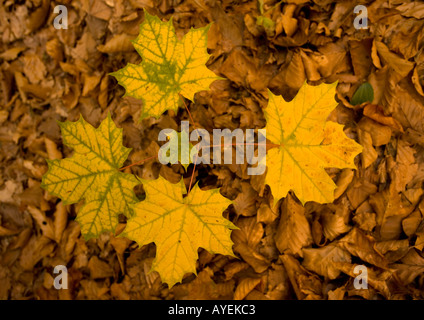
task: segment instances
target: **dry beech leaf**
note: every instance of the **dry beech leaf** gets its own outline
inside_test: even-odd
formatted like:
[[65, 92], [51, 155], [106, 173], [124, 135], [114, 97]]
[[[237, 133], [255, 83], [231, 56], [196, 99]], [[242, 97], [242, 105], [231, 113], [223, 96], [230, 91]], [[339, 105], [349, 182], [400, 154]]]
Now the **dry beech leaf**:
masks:
[[364, 212], [360, 212], [356, 214], [355, 214], [352, 220], [356, 223], [359, 228], [365, 231], [371, 231], [375, 228], [377, 224], [376, 219], [376, 214], [374, 213]]
[[27, 49], [24, 47], [16, 47], [8, 49], [0, 54], [0, 58], [1, 58], [7, 61], [15, 60], [21, 52], [25, 51]]
[[400, 5], [396, 7], [396, 10], [400, 12], [403, 16], [408, 17], [413, 17], [417, 19], [421, 19], [424, 18], [424, 4], [416, 2], [412, 2], [408, 3], [403, 3]]
[[31, 215], [41, 229], [44, 236], [52, 240], [55, 240], [55, 236], [54, 227], [52, 222], [50, 218], [46, 217], [45, 213], [34, 207], [30, 206], [28, 206], [28, 210]]
[[398, 107], [395, 111], [393, 116], [401, 123], [404, 128], [411, 128], [421, 133], [424, 133], [424, 114], [423, 101], [422, 97], [418, 96], [412, 96], [408, 91], [404, 90], [397, 90], [396, 95], [396, 102], [398, 103]]
[[397, 148], [396, 161], [395, 165], [390, 169], [390, 174], [394, 188], [398, 192], [405, 191], [407, 184], [417, 175], [418, 165], [414, 156], [416, 152], [407, 142], [403, 140], [399, 140], [397, 144]]
[[334, 262], [351, 262], [351, 257], [349, 253], [342, 248], [338, 247], [336, 243], [333, 243], [317, 249], [313, 248], [305, 248], [302, 250], [304, 259], [302, 265], [309, 270], [314, 272], [320, 275], [328, 278], [332, 280], [337, 278], [340, 274], [340, 270], [334, 266]]
[[424, 96], [424, 93], [422, 85], [421, 85], [417, 67], [415, 67], [414, 70], [413, 74], [411, 78], [412, 81], [417, 92], [422, 96]]
[[26, 34], [29, 34], [34, 31], [38, 29], [44, 24], [47, 17], [49, 13], [50, 4], [50, 0], [43, 0], [38, 2], [40, 3], [41, 2], [41, 6], [40, 6], [34, 11], [33, 11], [29, 17], [26, 22], [27, 29]]
[[419, 210], [415, 210], [417, 211], [412, 212], [409, 216], [402, 220], [402, 228], [405, 234], [409, 237], [413, 235], [415, 233], [423, 218], [422, 215]]
[[323, 229], [323, 233], [325, 237], [331, 241], [340, 235], [347, 232], [352, 228], [345, 223], [345, 214], [342, 210], [338, 210], [333, 213], [329, 211], [324, 212], [321, 217], [321, 222]]
[[372, 237], [368, 236], [358, 229], [353, 227], [352, 231], [342, 238], [339, 243], [341, 248], [345, 249], [347, 251], [351, 254], [358, 257], [364, 261], [381, 268], [386, 269], [388, 264], [387, 260], [379, 252], [375, 250], [375, 241]]
[[317, 300], [322, 299], [321, 295], [322, 291], [322, 286], [321, 282], [318, 277], [307, 271], [304, 267], [300, 265], [299, 261], [290, 255], [285, 254], [280, 256], [280, 259], [283, 263], [284, 267], [286, 270], [292, 286], [295, 292], [297, 299], [302, 300]]
[[359, 129], [358, 130], [358, 135], [359, 141], [363, 147], [363, 150], [361, 154], [362, 163], [362, 167], [365, 169], [367, 168], [375, 162], [378, 157], [378, 153], [377, 152], [374, 148], [372, 142], [372, 137], [369, 132]]
[[250, 183], [242, 182], [241, 187], [241, 191], [238, 195], [233, 201], [234, 208], [237, 214], [237, 215], [248, 216], [252, 216], [257, 213], [256, 206], [256, 201], [258, 194], [252, 187]]
[[381, 124], [388, 126], [397, 131], [403, 132], [403, 130], [402, 126], [397, 120], [392, 117], [384, 115], [384, 110], [380, 106], [372, 104], [369, 104], [364, 107], [363, 114], [369, 118], [374, 120], [380, 123]]
[[340, 287], [330, 291], [328, 293], [328, 300], [343, 300], [344, 297], [346, 293], [346, 289], [344, 287]]
[[396, 276], [399, 278], [403, 285], [407, 285], [411, 283], [418, 276], [424, 274], [424, 259], [420, 253], [415, 249], [411, 248], [406, 256], [402, 258], [400, 262], [395, 264], [391, 264], [389, 267], [396, 270]]
[[406, 255], [409, 249], [409, 241], [408, 239], [405, 239], [401, 240], [394, 240], [380, 241], [375, 244], [375, 249], [383, 255], [384, 255], [387, 260], [391, 263], [397, 261]]
[[240, 230], [233, 230], [231, 237], [234, 242], [234, 251], [238, 253], [242, 256], [243, 260], [247, 262], [258, 274], [266, 270], [271, 263], [263, 256], [257, 252], [257, 247], [261, 240], [263, 236], [264, 231], [261, 223], [257, 223], [256, 218], [254, 217], [247, 218], [239, 219], [236, 225]]
[[379, 41], [376, 41], [375, 43], [377, 50], [378, 53], [383, 62], [388, 65], [400, 75], [403, 77], [406, 77], [413, 67], [413, 63], [404, 59], [401, 58], [396, 54], [390, 51], [387, 46], [383, 43]]
[[100, 52], [109, 54], [121, 52], [131, 51], [135, 50], [131, 42], [133, 38], [132, 36], [125, 34], [117, 34], [119, 35], [115, 35], [104, 44], [98, 46], [97, 48]]
[[269, 204], [262, 202], [259, 207], [257, 211], [257, 221], [260, 222], [267, 223], [271, 223], [279, 216], [270, 208]]
[[35, 265], [42, 259], [48, 255], [52, 253], [55, 248], [55, 244], [48, 238], [44, 236], [38, 237], [37, 238], [34, 234], [22, 250], [20, 257], [20, 265], [23, 269], [28, 271], [33, 270]]
[[236, 288], [234, 295], [234, 300], [243, 300], [257, 285], [261, 282], [261, 278], [244, 278], [238, 285]]
[[372, 85], [374, 92], [374, 100], [371, 102], [374, 104], [378, 104], [384, 108], [385, 113], [391, 113], [395, 111], [396, 101], [398, 98], [397, 90], [398, 92], [398, 83], [402, 77], [392, 69], [389, 68], [389, 66], [384, 66], [383, 68], [370, 75], [368, 82]]
[[54, 237], [57, 243], [59, 243], [62, 237], [63, 231], [65, 230], [68, 220], [68, 216], [67, 207], [62, 203], [64, 202], [59, 202], [56, 206], [56, 210], [54, 214]]
[[300, 204], [289, 194], [283, 201], [281, 205], [281, 215], [279, 224], [275, 236], [275, 243], [281, 254], [285, 252], [302, 256], [302, 248], [311, 245], [313, 241], [309, 223], [305, 216], [305, 208]]
[[0, 226], [0, 236], [8, 236], [16, 234], [20, 232], [21, 231], [8, 229], [7, 228]]
[[392, 131], [390, 127], [382, 125], [375, 121], [368, 118], [363, 118], [358, 122], [358, 127], [361, 131], [365, 131], [370, 135], [372, 142], [372, 146], [381, 146], [387, 144], [391, 140]]
[[335, 190], [334, 195], [335, 199], [339, 198], [347, 189], [351, 182], [352, 182], [354, 175], [354, 170], [350, 169], [343, 169], [339, 176], [338, 176], [337, 181], [336, 183], [337, 187]]
[[377, 191], [377, 185], [373, 184], [367, 180], [362, 180], [355, 178], [354, 182], [351, 184], [347, 192], [346, 193], [349, 200], [354, 209], [358, 208], [369, 196], [376, 193]]
[[51, 160], [58, 159], [62, 159], [62, 154], [58, 149], [56, 143], [46, 137], [44, 137], [44, 140], [48, 156], [49, 159]]

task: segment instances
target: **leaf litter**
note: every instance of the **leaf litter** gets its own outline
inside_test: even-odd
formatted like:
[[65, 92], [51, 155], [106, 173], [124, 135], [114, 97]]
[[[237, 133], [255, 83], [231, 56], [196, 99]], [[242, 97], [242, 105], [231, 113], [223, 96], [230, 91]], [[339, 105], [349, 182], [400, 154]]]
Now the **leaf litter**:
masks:
[[[247, 1], [239, 3], [228, 1], [65, 1], [69, 11], [69, 30], [53, 29], [53, 2], [44, 1], [5, 2], [1, 10], [0, 85], [1, 94], [0, 123], [0, 299], [376, 299], [422, 299], [424, 231], [423, 226], [424, 133], [423, 54], [419, 46], [423, 36], [423, 12], [415, 2], [375, 1], [367, 5], [370, 29], [357, 31], [353, 25], [353, 4], [346, 1], [291, 1], [287, 4], [275, 1]], [[267, 90], [292, 100], [305, 81], [314, 84], [337, 82], [337, 106], [327, 119], [343, 125], [346, 136], [362, 144], [363, 152], [354, 160], [357, 170], [326, 168], [326, 172], [336, 185], [335, 200], [327, 205], [309, 201], [303, 205], [291, 191], [274, 208], [272, 192], [261, 176], [249, 176], [245, 165], [198, 166], [194, 178], [202, 190], [220, 188], [223, 195], [236, 202], [222, 214], [239, 228], [231, 233], [235, 258], [198, 249], [197, 276], [189, 274], [170, 290], [151, 269], [156, 252], [155, 244], [139, 247], [134, 241], [104, 233], [97, 239], [84, 240], [75, 215], [85, 203], [67, 205], [41, 188], [41, 178], [48, 168], [45, 159], [63, 159], [72, 156], [72, 150], [63, 143], [57, 121], [77, 121], [80, 115], [96, 128], [110, 114], [119, 128], [123, 128], [123, 144], [132, 150], [125, 165], [156, 156], [158, 148], [157, 135], [162, 128], [177, 129], [181, 120], [190, 120], [186, 110], [170, 111], [157, 118], [148, 118], [141, 121], [143, 102], [124, 96], [124, 90], [108, 74], [124, 67], [127, 62], [138, 64], [141, 60], [131, 44], [144, 20], [144, 10], [166, 21], [172, 19], [178, 39], [182, 38], [191, 27], [202, 28], [213, 22], [208, 33], [208, 68], [223, 79], [213, 82], [210, 90], [198, 92], [189, 107], [197, 126], [210, 130], [214, 128], [263, 128], [266, 124], [264, 112], [268, 99]], [[186, 172], [180, 165], [164, 166], [152, 159], [126, 170], [144, 179], [156, 179], [160, 176], [174, 183], [182, 178], [187, 187], [190, 183], [191, 164]], [[60, 264], [68, 265], [70, 290], [56, 290], [53, 286], [53, 268]], [[368, 267], [369, 291], [354, 288], [354, 267], [360, 263]], [[353, 95], [364, 82], [373, 87], [373, 101], [359, 104], [351, 103]], [[144, 190], [135, 187], [136, 197], [143, 198]], [[120, 218], [117, 230], [122, 230], [127, 222]]]

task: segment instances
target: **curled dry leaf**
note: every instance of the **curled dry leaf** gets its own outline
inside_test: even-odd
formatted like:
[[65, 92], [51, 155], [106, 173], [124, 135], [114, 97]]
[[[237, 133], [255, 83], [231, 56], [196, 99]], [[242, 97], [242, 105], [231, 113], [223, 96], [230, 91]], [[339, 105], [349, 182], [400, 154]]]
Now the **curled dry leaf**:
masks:
[[405, 257], [403, 257], [400, 263], [391, 264], [389, 267], [396, 270], [396, 275], [402, 283], [403, 285], [407, 285], [411, 283], [418, 276], [424, 274], [424, 259], [420, 253], [415, 249], [411, 248]]
[[100, 52], [109, 54], [128, 51], [133, 51], [134, 49], [133, 45], [132, 45], [131, 41], [135, 37], [125, 34], [117, 34], [119, 35], [115, 35], [104, 44], [98, 46], [97, 48]]
[[246, 278], [242, 280], [241, 281], [236, 288], [234, 295], [234, 300], [243, 300], [257, 285], [261, 282], [261, 278]]
[[269, 267], [270, 263], [267, 259], [258, 252], [258, 246], [262, 238], [264, 231], [261, 223], [257, 222], [255, 217], [251, 217], [249, 218], [239, 219], [236, 225], [239, 229], [232, 232], [231, 237], [234, 242], [234, 251], [240, 254], [243, 258], [256, 272], [260, 273], [264, 271]]
[[297, 299], [302, 300], [316, 300], [321, 299], [322, 290], [322, 286], [321, 282], [317, 276], [307, 271], [304, 267], [300, 265], [299, 261], [290, 255], [285, 254], [280, 256], [280, 259], [283, 263], [284, 267], [287, 272], [291, 284], [295, 292]]
[[397, 131], [403, 132], [403, 129], [401, 124], [395, 118], [388, 116], [384, 115], [384, 111], [383, 108], [377, 105], [371, 104], [369, 104], [365, 106], [363, 110], [363, 114], [369, 118], [374, 120], [380, 123], [381, 124], [388, 126]]
[[367, 132], [371, 138], [372, 142], [372, 145], [378, 147], [387, 144], [391, 140], [392, 131], [390, 127], [382, 125], [375, 121], [367, 118], [362, 118], [358, 124], [358, 128], [362, 131]]
[[340, 270], [334, 266], [334, 262], [351, 262], [351, 257], [349, 253], [343, 249], [338, 246], [337, 247], [337, 243], [333, 243], [317, 249], [313, 248], [305, 248], [302, 250], [304, 259], [302, 265], [309, 270], [314, 272], [320, 275], [328, 278], [332, 280], [337, 278], [340, 274]]
[[365, 234], [357, 228], [353, 228], [352, 231], [342, 238], [339, 243], [340, 247], [344, 249], [351, 254], [371, 264], [383, 269], [387, 269], [388, 262], [382, 254], [375, 250], [375, 240], [371, 237]]
[[275, 236], [275, 242], [280, 253], [289, 253], [296, 255], [302, 256], [302, 248], [311, 245], [313, 241], [309, 223], [305, 216], [305, 208], [295, 200], [290, 193], [283, 201], [281, 205], [281, 215], [278, 227]]
[[56, 210], [54, 214], [54, 238], [57, 243], [59, 243], [61, 239], [68, 222], [68, 208], [62, 203], [64, 202], [59, 202], [56, 207]]
[[242, 182], [241, 187], [241, 191], [238, 195], [233, 201], [234, 208], [238, 216], [239, 215], [248, 216], [252, 216], [257, 213], [256, 206], [256, 201], [258, 194], [252, 187], [250, 183]]
[[29, 205], [28, 210], [29, 212], [33, 218], [37, 223], [37, 224], [42, 231], [43, 235], [48, 238], [52, 240], [55, 240], [55, 236], [54, 227], [52, 222], [50, 218], [46, 217], [45, 213], [34, 207], [30, 206]]
[[354, 170], [350, 169], [343, 169], [339, 175], [336, 183], [337, 187], [334, 192], [334, 195], [335, 199], [339, 198], [346, 190], [352, 181], [354, 176]]
[[340, 235], [346, 233], [352, 228], [346, 224], [346, 218], [349, 212], [345, 206], [344, 209], [336, 210], [336, 212], [326, 211], [322, 214], [321, 218], [321, 222], [324, 236], [331, 241]]

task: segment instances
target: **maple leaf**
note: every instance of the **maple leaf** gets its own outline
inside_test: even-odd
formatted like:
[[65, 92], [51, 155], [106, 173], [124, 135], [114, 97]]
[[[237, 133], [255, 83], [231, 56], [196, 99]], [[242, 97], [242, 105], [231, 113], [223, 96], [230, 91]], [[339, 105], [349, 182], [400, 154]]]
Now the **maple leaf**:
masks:
[[141, 119], [151, 116], [158, 118], [163, 112], [169, 109], [177, 111], [179, 106], [179, 94], [193, 101], [196, 92], [208, 89], [212, 82], [220, 78], [204, 65], [210, 57], [207, 51], [207, 35], [210, 25], [202, 28], [192, 29], [181, 40], [177, 39], [171, 18], [168, 22], [161, 22], [158, 17], [150, 15], [145, 11], [145, 20], [140, 26], [139, 36], [133, 42], [134, 47], [143, 59], [139, 65], [129, 64], [122, 69], [112, 74], [126, 90], [126, 95], [143, 100], [144, 104]]
[[342, 125], [326, 120], [331, 112], [338, 105], [334, 98], [337, 83], [329, 84], [322, 84], [318, 86], [309, 86], [305, 82], [294, 99], [288, 103], [280, 96], [276, 96], [269, 92], [269, 104], [264, 110], [266, 121], [267, 139], [280, 147], [269, 149], [267, 156], [267, 171], [265, 181], [271, 188], [275, 202], [286, 195], [292, 189], [302, 204], [308, 201], [315, 201], [321, 203], [328, 203], [333, 202], [336, 185], [326, 172], [325, 168], [355, 168], [354, 157], [362, 151], [362, 147], [344, 134]]
[[119, 169], [127, 158], [131, 149], [122, 146], [122, 129], [117, 129], [109, 114], [96, 130], [82, 118], [75, 122], [65, 122], [59, 123], [61, 130], [64, 144], [74, 149], [74, 156], [60, 160], [47, 160], [49, 168], [47, 172], [43, 177], [41, 186], [51, 194], [61, 198], [64, 204], [73, 204], [85, 199], [85, 203], [79, 211], [76, 219], [81, 227], [81, 232], [86, 240], [95, 237], [106, 231], [114, 232], [117, 225], [119, 213], [128, 217], [132, 214], [130, 205], [137, 201], [133, 188], [140, 183], [133, 175], [120, 172]]
[[203, 191], [196, 184], [184, 199], [182, 194], [186, 194], [186, 189], [182, 179], [178, 184], [172, 184], [160, 176], [157, 180], [143, 181], [143, 186], [146, 193], [146, 199], [134, 205], [134, 215], [128, 219], [126, 228], [121, 235], [137, 242], [141, 246], [154, 242], [156, 246], [156, 257], [151, 268], [160, 274], [162, 281], [171, 287], [176, 283], [181, 281], [184, 274], [192, 272], [196, 274], [196, 261], [198, 257], [197, 250], [201, 247], [215, 254], [221, 254], [234, 256], [232, 249], [233, 242], [230, 237], [231, 229], [238, 228], [228, 220], [222, 217], [222, 213], [232, 202], [221, 195], [218, 189]]

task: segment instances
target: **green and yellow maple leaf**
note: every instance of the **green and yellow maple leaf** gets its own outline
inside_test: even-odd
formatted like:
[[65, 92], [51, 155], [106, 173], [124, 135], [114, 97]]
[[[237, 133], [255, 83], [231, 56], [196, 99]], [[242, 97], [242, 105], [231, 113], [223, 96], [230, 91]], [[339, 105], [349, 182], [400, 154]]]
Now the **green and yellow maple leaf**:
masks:
[[146, 199], [134, 205], [134, 215], [128, 219], [126, 228], [121, 235], [135, 241], [141, 246], [154, 242], [156, 246], [156, 257], [152, 266], [152, 271], [156, 271], [160, 274], [162, 281], [172, 287], [175, 283], [180, 282], [185, 273], [196, 273], [196, 261], [198, 257], [197, 251], [200, 246], [212, 253], [217, 253], [234, 256], [232, 249], [233, 242], [230, 237], [231, 229], [238, 228], [228, 220], [222, 217], [222, 213], [232, 202], [221, 195], [218, 189], [203, 191], [196, 184], [184, 199], [182, 194], [186, 194], [186, 189], [182, 179], [178, 184], [172, 184], [160, 176], [157, 180], [143, 181], [143, 186], [146, 193]]
[[196, 92], [208, 89], [213, 80], [221, 79], [205, 66], [209, 58], [207, 51], [207, 35], [210, 25], [202, 28], [192, 29], [185, 35], [181, 41], [177, 39], [171, 18], [168, 22], [161, 22], [158, 17], [150, 15], [145, 10], [145, 20], [140, 26], [139, 36], [132, 43], [143, 60], [139, 65], [129, 64], [122, 69], [112, 74], [126, 90], [125, 94], [144, 101], [141, 119], [151, 116], [158, 118], [167, 109], [178, 110], [180, 99], [179, 94], [193, 101]]
[[276, 96], [269, 92], [269, 104], [264, 110], [266, 121], [267, 139], [280, 147], [270, 149], [267, 154], [267, 171], [265, 181], [270, 187], [274, 197], [275, 203], [292, 189], [303, 204], [308, 201], [315, 201], [321, 203], [330, 203], [334, 201], [334, 192], [336, 185], [326, 172], [324, 168], [355, 168], [354, 157], [362, 151], [362, 147], [353, 140], [348, 138], [343, 131], [343, 126], [334, 122], [326, 121], [330, 113], [338, 105], [334, 98], [337, 83], [329, 84], [322, 84], [318, 86], [310, 86], [305, 82], [294, 99], [288, 103], [280, 96]]
[[49, 168], [47, 172], [43, 177], [41, 186], [50, 193], [62, 199], [65, 204], [76, 203], [84, 199], [85, 203], [79, 211], [76, 219], [80, 224], [82, 234], [86, 240], [99, 236], [102, 232], [109, 231], [114, 232], [117, 225], [119, 213], [128, 217], [132, 215], [131, 205], [138, 201], [133, 190], [136, 185], [140, 183], [135, 176], [119, 171], [131, 150], [122, 145], [122, 129], [118, 129], [109, 115], [96, 130], [81, 117], [77, 122], [65, 122], [59, 123], [61, 130], [64, 144], [74, 149], [73, 157], [57, 160], [47, 161]]

